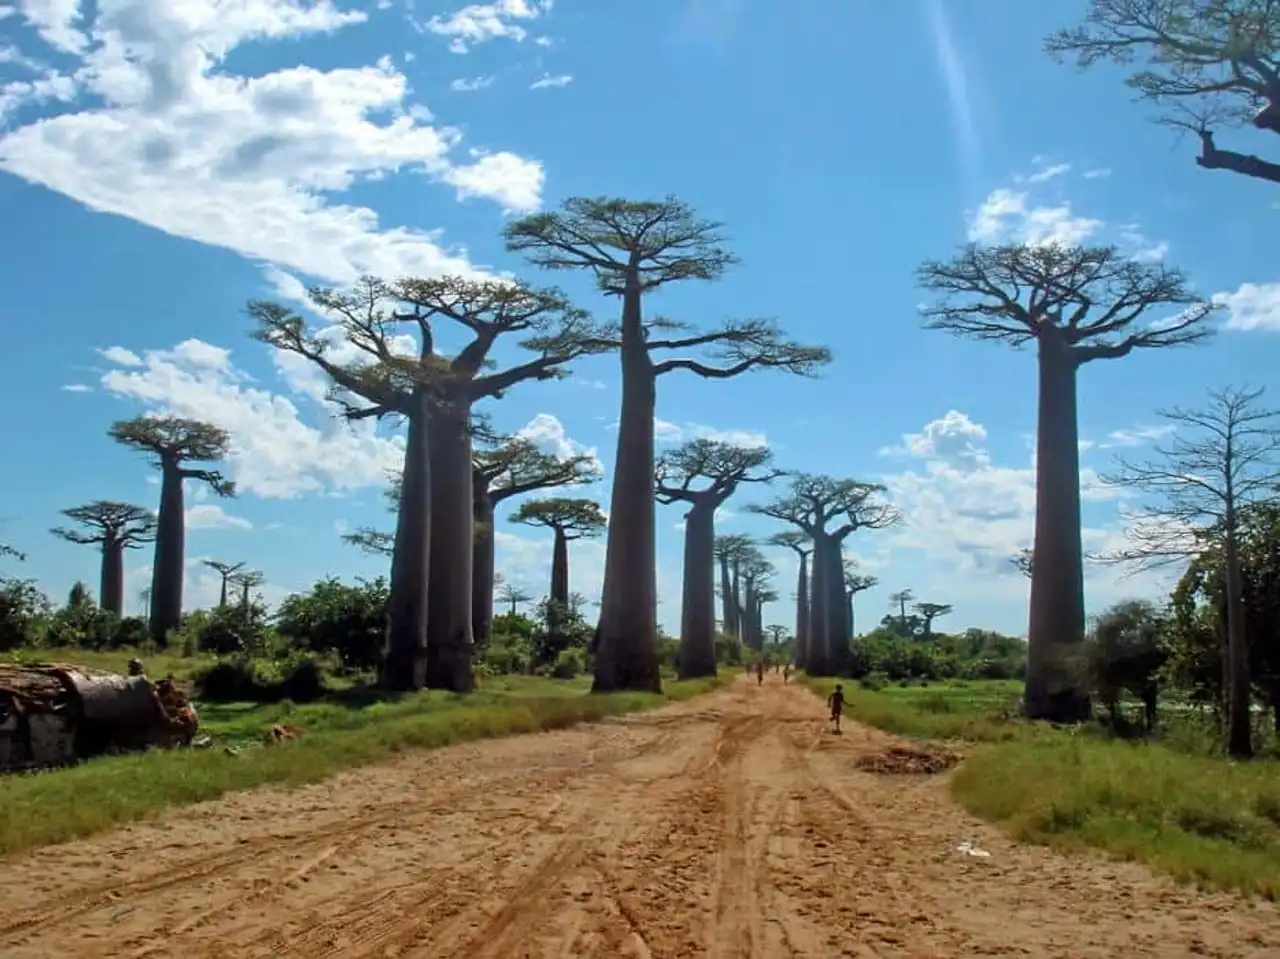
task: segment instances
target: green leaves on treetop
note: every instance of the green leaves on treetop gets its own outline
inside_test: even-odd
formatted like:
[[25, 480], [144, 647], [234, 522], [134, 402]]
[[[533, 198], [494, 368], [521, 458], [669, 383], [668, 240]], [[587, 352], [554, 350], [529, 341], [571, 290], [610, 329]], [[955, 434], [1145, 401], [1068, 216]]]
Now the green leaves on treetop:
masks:
[[[982, 246], [970, 244], [950, 261], [927, 261], [916, 273], [921, 286], [940, 295], [938, 302], [922, 311], [926, 327], [980, 340], [1000, 340], [1017, 347], [1053, 332], [1068, 346], [1080, 346], [1080, 360], [1122, 355], [1133, 349], [1170, 346], [1198, 342], [1213, 333], [1205, 321], [1217, 307], [1194, 292], [1182, 272], [1159, 263], [1140, 263], [1111, 246], [1020, 245]], [[1142, 315], [1163, 307], [1177, 308], [1177, 314], [1156, 325]]]
[[156, 534], [156, 516], [151, 510], [122, 502], [99, 500], [79, 507], [63, 510], [63, 515], [87, 528], [89, 532], [58, 527], [51, 530], [54, 535], [71, 542], [83, 545], [98, 544], [118, 545], [127, 548], [137, 548], [146, 543], [153, 542]]
[[197, 420], [176, 417], [141, 416], [131, 419], [114, 422], [109, 429], [110, 437], [123, 445], [154, 456], [153, 465], [161, 469], [178, 469], [183, 477], [203, 481], [219, 496], [229, 497], [235, 495], [235, 484], [223, 478], [220, 471], [182, 468], [183, 463], [216, 461], [226, 457], [230, 446], [230, 434], [217, 426]]
[[[767, 447], [751, 447], [701, 438], [688, 442], [662, 456], [656, 464], [655, 475], [657, 501], [667, 504], [678, 501], [694, 502], [704, 497], [718, 498], [730, 496], [740, 483], [768, 482], [780, 475], [780, 471], [769, 470], [753, 476], [751, 471], [765, 468], [772, 458], [772, 453]], [[700, 479], [708, 482], [700, 489], [694, 488], [693, 484]]]
[[565, 534], [568, 540], [598, 535], [607, 526], [607, 518], [595, 500], [577, 498], [549, 498], [524, 501], [510, 518], [512, 522], [555, 529]]

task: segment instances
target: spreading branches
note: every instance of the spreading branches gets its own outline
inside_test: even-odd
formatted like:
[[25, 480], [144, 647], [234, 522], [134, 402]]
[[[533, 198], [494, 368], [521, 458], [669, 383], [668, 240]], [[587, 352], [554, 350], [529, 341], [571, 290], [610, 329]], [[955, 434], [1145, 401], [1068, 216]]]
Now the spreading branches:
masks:
[[811, 539], [800, 530], [785, 530], [770, 536], [766, 543], [773, 546], [790, 549], [803, 558], [811, 553], [813, 548]]
[[495, 598], [500, 602], [508, 605], [510, 615], [515, 615], [520, 605], [531, 602], [534, 597], [524, 590], [510, 583], [502, 583]]
[[1033, 570], [1033, 550], [1029, 548], [1020, 549], [1017, 554], [1009, 558], [1008, 563], [1022, 575], [1029, 580], [1031, 579]]
[[[865, 528], [882, 529], [897, 525], [901, 520], [898, 510], [882, 500], [885, 486], [821, 475], [794, 473], [790, 492], [767, 503], [749, 505], [750, 511], [790, 523], [812, 538], [829, 532], [839, 542], [856, 530]], [[844, 519], [843, 524], [833, 530], [827, 531], [827, 522]]]
[[641, 291], [653, 290], [669, 282], [687, 279], [715, 280], [737, 259], [726, 248], [721, 224], [697, 218], [691, 207], [671, 196], [662, 201], [633, 201], [608, 197], [566, 199], [559, 212], [538, 213], [510, 224], [504, 232], [508, 250], [523, 253], [531, 263], [547, 269], [591, 269], [601, 290], [610, 295], [623, 295], [628, 272], [637, 277]]
[[[747, 447], [706, 439], [695, 439], [667, 453], [658, 460], [655, 471], [655, 496], [660, 503], [686, 502], [691, 504], [708, 503], [715, 507], [726, 501], [742, 483], [768, 483], [783, 473], [767, 467], [773, 455], [766, 447]], [[701, 480], [707, 481], [699, 489], [694, 484]]]
[[566, 540], [595, 537], [600, 534], [607, 524], [607, 519], [594, 499], [549, 498], [524, 502], [510, 518], [512, 522], [552, 529], [563, 535]]
[[1280, 63], [1276, 46], [1280, 33], [1280, 4], [1267, 0], [1092, 0], [1084, 25], [1054, 33], [1046, 41], [1046, 50], [1060, 60], [1072, 56], [1083, 69], [1105, 60], [1126, 66], [1142, 63], [1143, 67], [1128, 77], [1128, 85], [1160, 110], [1159, 123], [1192, 131], [1199, 139], [1202, 151], [1196, 162], [1206, 169], [1221, 169], [1280, 183], [1280, 165], [1254, 156], [1216, 148], [1212, 129], [1249, 123], [1259, 129], [1280, 133]]
[[163, 470], [177, 469], [182, 478], [203, 481], [217, 495], [227, 497], [235, 495], [235, 484], [227, 480], [216, 470], [183, 467], [184, 463], [217, 461], [226, 457], [230, 444], [230, 435], [219, 427], [197, 420], [174, 417], [143, 416], [113, 423], [109, 429], [110, 437], [125, 446], [151, 455], [155, 466]]
[[878, 577], [857, 573], [857, 561], [849, 557], [845, 557], [843, 561], [843, 573], [845, 591], [852, 597], [860, 592], [872, 589], [879, 585]]
[[[335, 321], [332, 327], [310, 331], [303, 317], [278, 303], [250, 301], [247, 312], [259, 324], [254, 338], [314, 363], [333, 380], [330, 396], [351, 420], [395, 414], [410, 415], [412, 393], [424, 388], [438, 405], [450, 404], [466, 408], [482, 397], [498, 397], [517, 382], [560, 378], [566, 361], [588, 353], [611, 349], [586, 313], [571, 306], [559, 291], [535, 289], [524, 284], [474, 280], [454, 276], [432, 279], [407, 278], [390, 283], [366, 275], [346, 293], [317, 287], [307, 291], [314, 309]], [[489, 354], [499, 336], [510, 333], [528, 334], [520, 345], [538, 356], [502, 371], [482, 373], [490, 367]], [[473, 339], [453, 358], [437, 354], [433, 320], [448, 318], [471, 331]], [[346, 360], [334, 360], [335, 346], [346, 343]]]
[[[1135, 349], [1167, 347], [1199, 342], [1212, 334], [1206, 320], [1216, 307], [1193, 292], [1182, 272], [1160, 264], [1138, 263], [1111, 247], [1074, 247], [1055, 244], [984, 247], [970, 244], [950, 261], [928, 261], [917, 270], [921, 286], [939, 295], [938, 303], [922, 310], [926, 328], [944, 330], [965, 338], [1001, 341], [1018, 348], [1028, 342], [1052, 337], [1068, 349], [1076, 363], [1123, 356]], [[1147, 314], [1168, 307], [1177, 312], [1151, 323]]]
[[473, 465], [476, 476], [482, 487], [487, 490], [492, 501], [496, 503], [511, 497], [547, 488], [591, 484], [601, 476], [601, 465], [592, 453], [576, 454], [563, 459], [542, 450], [531, 440], [521, 437], [513, 437], [501, 441], [491, 449], [477, 450], [473, 456]]
[[932, 623], [933, 620], [941, 616], [947, 615], [953, 611], [953, 606], [949, 604], [943, 604], [926, 602], [914, 603], [913, 610], [927, 623]]
[[79, 524], [83, 529], [52, 528], [52, 534], [70, 542], [85, 545], [100, 545], [130, 549], [139, 548], [144, 544], [154, 542], [156, 535], [156, 518], [151, 510], [121, 502], [98, 500], [82, 506], [62, 511], [63, 515]]
[[1263, 389], [1231, 388], [1210, 392], [1207, 407], [1201, 410], [1174, 408], [1159, 413], [1178, 430], [1167, 443], [1155, 446], [1153, 458], [1140, 462], [1118, 457], [1116, 470], [1103, 478], [1105, 482], [1138, 491], [1151, 499], [1132, 512], [1126, 534], [1126, 546], [1102, 557], [1104, 561], [1134, 563], [1139, 570], [1184, 562], [1234, 532], [1242, 513], [1263, 501], [1274, 498], [1280, 487], [1280, 411], [1259, 406]]
[[[719, 379], [730, 378], [755, 369], [780, 369], [797, 375], [812, 376], [832, 359], [830, 350], [825, 347], [806, 346], [787, 339], [773, 321], [764, 319], [726, 320], [717, 330], [680, 337], [656, 339], [651, 337], [645, 342], [651, 354], [656, 350], [697, 351], [695, 356], [672, 357], [655, 362], [655, 376], [682, 369], [704, 378]], [[684, 326], [668, 320], [668, 328]]]
[[11, 558], [20, 561], [25, 561], [26, 557], [24, 553], [8, 544], [0, 542], [0, 558]]
[[394, 534], [369, 527], [360, 527], [353, 531], [342, 534], [343, 541], [369, 554], [388, 557], [392, 555], [394, 546]]

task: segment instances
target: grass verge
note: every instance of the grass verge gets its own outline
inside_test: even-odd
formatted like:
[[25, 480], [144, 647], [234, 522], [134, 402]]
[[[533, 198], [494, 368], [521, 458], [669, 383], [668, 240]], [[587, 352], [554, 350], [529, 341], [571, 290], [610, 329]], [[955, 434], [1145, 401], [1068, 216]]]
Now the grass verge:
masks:
[[[1070, 850], [1095, 848], [1122, 859], [1138, 861], [1203, 888], [1232, 890], [1280, 901], [1280, 769], [1274, 761], [1234, 762], [1212, 756], [1187, 754], [1160, 744], [1113, 740], [1087, 727], [1076, 731], [1055, 730], [1015, 719], [999, 701], [1008, 697], [993, 684], [977, 683], [869, 691], [845, 682], [850, 718], [910, 738], [966, 740], [980, 744], [952, 776], [951, 791], [965, 809], [1000, 826], [1015, 839]], [[806, 684], [822, 696], [829, 694], [833, 681], [805, 678]]]
[[304, 738], [272, 748], [252, 748], [231, 756], [222, 749], [165, 751], [98, 758], [67, 769], [0, 778], [0, 856], [83, 837], [144, 818], [171, 807], [214, 799], [227, 793], [265, 785], [298, 785], [317, 781], [344, 769], [379, 762], [409, 750], [437, 748], [465, 741], [557, 729], [651, 708], [711, 691], [734, 678], [726, 673], [716, 680], [666, 681], [664, 695], [637, 693], [588, 695], [585, 680], [563, 681], [525, 677], [499, 677], [485, 681], [477, 692], [466, 696], [426, 693], [378, 701], [356, 707], [324, 702], [292, 707], [286, 702], [267, 707], [238, 704], [200, 707], [202, 716], [209, 715], [208, 727], [221, 743], [257, 739], [271, 722], [291, 722], [308, 728]]

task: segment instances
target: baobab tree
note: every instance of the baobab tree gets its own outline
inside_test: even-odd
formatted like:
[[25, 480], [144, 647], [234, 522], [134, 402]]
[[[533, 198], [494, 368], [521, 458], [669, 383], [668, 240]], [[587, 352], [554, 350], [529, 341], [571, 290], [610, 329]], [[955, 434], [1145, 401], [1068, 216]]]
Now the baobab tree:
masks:
[[[958, 336], [998, 342], [1017, 348], [1033, 341], [1037, 347], [1039, 394], [1037, 412], [1036, 505], [1033, 549], [1037, 559], [1031, 580], [1025, 708], [1028, 718], [1065, 722], [1081, 721], [1092, 713], [1086, 681], [1076, 664], [1085, 633], [1077, 404], [1077, 371], [1088, 362], [1121, 358], [1135, 351], [1198, 343], [1212, 333], [1206, 321], [1216, 307], [1196, 295], [1181, 272], [1160, 264], [1138, 263], [1110, 247], [1008, 245], [988, 248], [970, 245], [949, 262], [926, 262], [919, 270], [920, 284], [940, 298], [923, 312], [927, 328], [947, 331]], [[1175, 309], [1174, 315], [1154, 317], [1151, 313]]]
[[1126, 81], [1143, 99], [1158, 106], [1160, 123], [1192, 132], [1199, 140], [1200, 152], [1195, 162], [1204, 169], [1221, 170], [1280, 184], [1280, 163], [1216, 147], [1214, 128], [1248, 126], [1280, 134], [1280, 59], [1277, 55], [1277, 41], [1280, 36], [1280, 7], [1267, 0], [1091, 0], [1083, 26], [1059, 31], [1047, 38], [1046, 48], [1055, 58], [1074, 57], [1081, 68], [1105, 61], [1128, 65], [1145, 56], [1145, 67]]
[[1210, 392], [1207, 407], [1201, 410], [1174, 408], [1159, 413], [1178, 430], [1167, 444], [1156, 444], [1153, 457], [1143, 463], [1119, 457], [1116, 472], [1103, 478], [1108, 483], [1141, 491], [1149, 499], [1134, 512], [1126, 531], [1127, 546], [1104, 558], [1148, 569], [1191, 560], [1211, 549], [1219, 556], [1225, 595], [1226, 650], [1224, 660], [1228, 710], [1227, 752], [1240, 759], [1253, 754], [1250, 715], [1249, 650], [1241, 567], [1242, 518], [1273, 499], [1280, 484], [1280, 411], [1259, 406], [1263, 390], [1232, 388]]
[[856, 561], [851, 558], [844, 558], [844, 586], [847, 598], [848, 639], [852, 640], [856, 634], [855, 623], [855, 598], [858, 593], [872, 589], [879, 585], [878, 577], [858, 573]]
[[[828, 476], [796, 473], [789, 493], [770, 502], [751, 506], [750, 510], [791, 524], [810, 538], [814, 545], [807, 658], [801, 665], [808, 672], [819, 677], [843, 672], [849, 664], [849, 625], [846, 620], [847, 602], [844, 583], [842, 545], [851, 534], [860, 529], [884, 529], [900, 523], [899, 511], [883, 501], [884, 486]], [[830, 524], [842, 520], [842, 525], [830, 528]]]
[[953, 605], [927, 602], [915, 603], [913, 609], [920, 618], [922, 623], [922, 640], [927, 642], [932, 640], [932, 623], [936, 618], [947, 615], [953, 611]]
[[514, 617], [518, 612], [518, 606], [532, 601], [532, 595], [511, 583], [503, 583], [497, 592], [497, 600], [508, 605], [509, 614]]
[[714, 554], [720, 569], [720, 590], [722, 601], [722, 627], [725, 634], [741, 639], [742, 613], [740, 586], [740, 570], [743, 560], [755, 547], [754, 540], [747, 534], [728, 534], [715, 537]]
[[495, 564], [494, 519], [496, 507], [508, 499], [540, 490], [593, 483], [600, 477], [600, 464], [593, 454], [577, 454], [562, 459], [540, 449], [531, 440], [517, 436], [498, 439], [491, 448], [475, 450], [473, 461], [475, 537], [474, 562], [473, 624], [476, 642], [485, 643], [490, 636], [493, 612]]
[[768, 582], [776, 572], [776, 568], [753, 546], [740, 562], [740, 574], [743, 593], [741, 606], [743, 643], [752, 649], [761, 650], [763, 642], [761, 616], [763, 605], [762, 594], [768, 593], [776, 599], [776, 593], [769, 589]]
[[768, 483], [780, 473], [767, 467], [773, 455], [766, 447], [748, 447], [705, 439], [695, 439], [663, 455], [657, 462], [655, 472], [655, 495], [658, 502], [667, 505], [679, 502], [689, 504], [685, 514], [681, 628], [678, 672], [681, 679], [714, 676], [717, 670], [715, 651], [715, 512], [745, 483]]
[[787, 638], [787, 627], [779, 624], [772, 624], [764, 628], [764, 632], [767, 637], [770, 644], [776, 647], [783, 645]]
[[549, 529], [553, 532], [553, 549], [548, 611], [548, 629], [554, 635], [558, 635], [562, 627], [560, 621], [570, 608], [569, 567], [568, 542], [598, 536], [605, 528], [607, 520], [596, 501], [582, 498], [545, 498], [525, 501], [510, 518], [512, 522]]
[[251, 599], [251, 591], [262, 585], [266, 581], [261, 571], [243, 569], [231, 575], [230, 580], [231, 585], [240, 590], [240, 597], [241, 607], [245, 610], [250, 609]]
[[896, 609], [899, 613], [899, 622], [903, 635], [908, 637], [907, 604], [915, 599], [913, 591], [908, 588], [889, 594], [889, 604], [891, 608]]
[[[510, 224], [506, 229], [507, 249], [525, 254], [533, 264], [550, 269], [580, 269], [592, 272], [602, 293], [622, 299], [621, 316], [606, 341], [621, 354], [622, 399], [611, 495], [604, 578], [593, 688], [600, 691], [623, 689], [659, 691], [661, 686], [657, 645], [654, 468], [654, 422], [657, 378], [666, 373], [685, 370], [707, 379], [730, 378], [755, 369], [774, 368], [808, 376], [830, 359], [829, 351], [788, 341], [771, 321], [756, 319], [728, 321], [716, 330], [698, 331], [676, 322], [642, 316], [642, 298], [671, 283], [688, 279], [715, 280], [736, 260], [726, 248], [720, 224], [698, 218], [689, 206], [671, 197], [657, 203], [580, 197], [566, 200], [559, 211], [536, 214]], [[688, 350], [692, 355], [655, 358]]]
[[805, 653], [809, 632], [810, 600], [808, 578], [808, 558], [813, 549], [812, 540], [799, 530], [785, 530], [774, 535], [768, 540], [768, 544], [789, 549], [796, 553], [799, 559], [796, 594], [795, 637], [796, 645], [795, 658], [798, 663], [805, 663]]
[[232, 497], [236, 486], [218, 471], [186, 465], [192, 463], [207, 463], [225, 459], [230, 446], [230, 434], [217, 426], [197, 420], [174, 417], [142, 416], [114, 422], [108, 430], [111, 438], [129, 448], [148, 454], [161, 474], [160, 504], [157, 514], [148, 624], [151, 637], [158, 643], [165, 642], [168, 632], [181, 624], [185, 563], [185, 525], [184, 482], [190, 479], [203, 483], [218, 496]]
[[[308, 292], [315, 310], [336, 321], [348, 344], [361, 353], [360, 361], [342, 365], [325, 356], [331, 341], [324, 331], [310, 331], [300, 316], [282, 305], [253, 300], [248, 309], [260, 326], [255, 336], [276, 348], [302, 356], [322, 369], [334, 383], [334, 398], [343, 404], [350, 419], [396, 415], [407, 420], [408, 432], [396, 531], [393, 543], [384, 684], [401, 689], [428, 687], [460, 691], [472, 689], [474, 520], [472, 407], [485, 398], [498, 398], [521, 382], [558, 379], [572, 359], [601, 348], [598, 330], [556, 290], [538, 290], [520, 283], [480, 281], [449, 276], [433, 279], [403, 279], [391, 284], [365, 276], [349, 294], [316, 288]], [[489, 357], [497, 341], [508, 333], [525, 336], [519, 345], [537, 355], [533, 359], [494, 371]], [[470, 340], [451, 358], [436, 353], [435, 321], [448, 320], [467, 330]], [[416, 355], [406, 355], [396, 342], [406, 334], [417, 339]]]
[[205, 559], [202, 564], [218, 573], [220, 577], [220, 587], [218, 608], [222, 609], [227, 606], [228, 598], [228, 586], [230, 579], [246, 566], [245, 562], [232, 564], [222, 561]]
[[154, 542], [156, 534], [156, 517], [151, 511], [135, 505], [114, 501], [100, 500], [63, 511], [63, 515], [79, 524], [83, 529], [54, 528], [51, 532], [56, 536], [73, 543], [99, 546], [101, 550], [100, 595], [101, 609], [122, 617], [124, 606], [124, 559], [126, 550], [139, 548], [145, 544]]

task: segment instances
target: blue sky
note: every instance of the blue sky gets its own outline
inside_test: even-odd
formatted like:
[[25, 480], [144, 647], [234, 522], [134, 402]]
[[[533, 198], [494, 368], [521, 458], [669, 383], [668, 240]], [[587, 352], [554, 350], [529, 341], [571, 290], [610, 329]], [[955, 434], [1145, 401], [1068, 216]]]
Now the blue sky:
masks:
[[[342, 284], [365, 270], [390, 277], [450, 270], [521, 271], [499, 240], [505, 219], [576, 195], [679, 196], [725, 224], [743, 263], [720, 282], [666, 292], [652, 307], [694, 321], [773, 315], [799, 340], [830, 345], [836, 361], [816, 382], [765, 373], [725, 383], [670, 376], [661, 381], [658, 434], [664, 442], [722, 434], [771, 443], [781, 466], [885, 482], [908, 523], [849, 543], [882, 587], [859, 597], [862, 623], [881, 617], [893, 589], [956, 606], [945, 626], [1025, 631], [1026, 584], [1002, 560], [1030, 540], [1033, 512], [1034, 357], [920, 329], [914, 267], [973, 238], [1109, 242], [1186, 268], [1203, 294], [1222, 296], [1221, 335], [1209, 346], [1090, 365], [1080, 382], [1087, 546], [1103, 549], [1122, 535], [1117, 496], [1096, 483], [1116, 449], [1149, 443], [1160, 405], [1198, 403], [1209, 386], [1268, 383], [1276, 366], [1280, 287], [1273, 258], [1275, 198], [1261, 182], [1196, 168], [1191, 144], [1150, 123], [1114, 71], [1055, 65], [1039, 51], [1043, 35], [1082, 16], [1084, 4], [847, 0], [800, 15], [792, 5], [741, 0], [658, 0], [648, 3], [506, 0], [466, 7], [422, 0], [310, 3], [299, 0], [12, 0], [0, 4], [0, 305], [0, 411], [8, 433], [3, 538], [30, 553], [24, 571], [59, 596], [78, 578], [96, 584], [97, 556], [47, 535], [60, 510], [100, 497], [153, 505], [158, 491], [144, 461], [106, 439], [109, 422], [150, 409], [206, 418], [232, 431], [239, 498], [215, 503], [190, 491], [188, 606], [209, 603], [217, 587], [199, 559], [243, 560], [265, 572], [270, 601], [326, 575], [376, 575], [382, 565], [339, 542], [341, 529], [389, 522], [379, 490], [399, 454], [398, 437], [339, 425], [319, 398], [320, 378], [249, 340], [243, 306], [250, 297], [297, 297], [304, 283]], [[522, 387], [492, 409], [499, 427], [527, 429], [550, 449], [595, 449], [609, 469], [618, 404], [616, 357], [580, 363], [568, 382]], [[509, 578], [540, 592], [548, 574], [550, 541], [504, 523], [497, 565]], [[661, 620], [674, 629], [679, 615], [680, 511], [659, 510]], [[1152, 577], [1122, 580], [1111, 570], [1089, 575], [1090, 607], [1160, 588]], [[595, 597], [601, 578], [602, 543], [574, 544], [573, 587]], [[720, 530], [767, 534], [777, 528], [740, 512], [754, 489], [729, 504]], [[563, 284], [582, 305], [607, 316], [615, 307], [577, 277], [529, 277]], [[789, 623], [794, 562], [778, 554], [780, 602], [765, 621]], [[148, 556], [130, 554], [129, 600], [148, 582]], [[1231, 147], [1251, 152], [1260, 133], [1234, 132]]]

